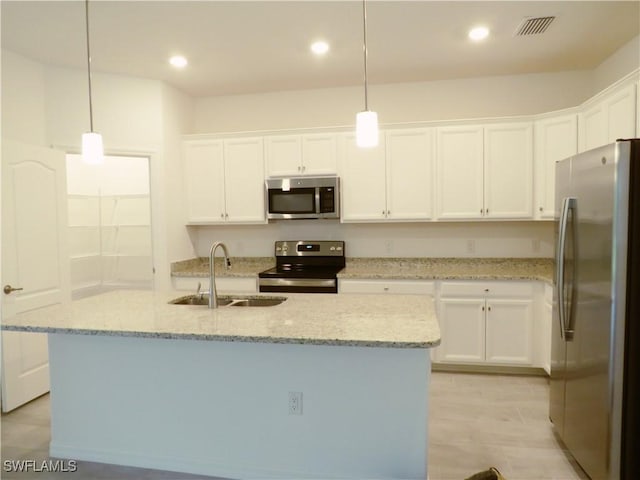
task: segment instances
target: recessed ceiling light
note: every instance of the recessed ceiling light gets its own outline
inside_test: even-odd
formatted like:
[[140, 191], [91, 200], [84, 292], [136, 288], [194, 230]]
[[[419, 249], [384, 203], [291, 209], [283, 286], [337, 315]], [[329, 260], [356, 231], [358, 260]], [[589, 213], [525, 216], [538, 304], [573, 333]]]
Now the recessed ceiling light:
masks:
[[468, 36], [471, 40], [476, 41], [478, 41], [483, 40], [487, 38], [489, 34], [489, 29], [485, 27], [481, 26], [473, 28], [469, 31]]
[[326, 54], [329, 50], [329, 46], [327, 42], [323, 41], [317, 41], [312, 44], [311, 47], [312, 52], [317, 55], [322, 55]]
[[177, 55], [179, 56], [173, 56], [169, 59], [169, 63], [173, 66], [177, 68], [185, 68], [188, 63], [187, 59], [185, 57], [181, 56]]

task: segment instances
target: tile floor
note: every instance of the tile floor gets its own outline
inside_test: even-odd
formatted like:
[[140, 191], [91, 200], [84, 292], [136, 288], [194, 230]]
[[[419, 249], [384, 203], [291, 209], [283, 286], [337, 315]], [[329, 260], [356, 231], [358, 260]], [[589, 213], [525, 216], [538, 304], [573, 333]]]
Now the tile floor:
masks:
[[[468, 374], [435, 372], [432, 376], [430, 420], [429, 480], [462, 480], [491, 466], [498, 468], [508, 480], [564, 480], [587, 479], [567, 452], [563, 450], [554, 435], [547, 416], [548, 381], [542, 377]], [[8, 473], [4, 470], [5, 460], [29, 459], [38, 462], [48, 459], [49, 427], [49, 396], [45, 395], [1, 418], [1, 444], [2, 470], [0, 474], [2, 479], [44, 480], [66, 478], [78, 480], [105, 479], [118, 480], [182, 480], [213, 479], [209, 477], [86, 462], [78, 462], [76, 473]]]

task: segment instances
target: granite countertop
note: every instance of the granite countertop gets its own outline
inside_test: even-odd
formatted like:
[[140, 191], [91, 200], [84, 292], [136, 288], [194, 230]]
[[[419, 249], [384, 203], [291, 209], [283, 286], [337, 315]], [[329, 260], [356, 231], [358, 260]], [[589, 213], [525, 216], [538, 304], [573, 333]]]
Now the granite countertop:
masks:
[[205, 306], [179, 305], [167, 304], [169, 300], [182, 296], [184, 292], [164, 292], [121, 290], [114, 291], [72, 302], [14, 316], [2, 322], [2, 330], [54, 333], [199, 340], [358, 346], [400, 348], [430, 348], [440, 344], [440, 334], [433, 299], [427, 296], [405, 295], [390, 295], [378, 296], [351, 294], [284, 294], [288, 299], [279, 305], [268, 307], [224, 307], [209, 309]]
[[[230, 257], [231, 269], [226, 269], [223, 262], [223, 257], [215, 257], [216, 276], [225, 277], [252, 277], [257, 276], [259, 272], [263, 271], [275, 266], [275, 261], [273, 257]], [[209, 261], [208, 257], [199, 257], [197, 258], [171, 263], [171, 276], [184, 277], [209, 277]]]
[[338, 274], [338, 278], [348, 279], [367, 278], [390, 279], [423, 279], [446, 280], [535, 280], [551, 282], [553, 278], [553, 260], [541, 258], [372, 258], [352, 258], [347, 260], [346, 267]]
[[[346, 267], [338, 274], [338, 278], [349, 279], [367, 278], [390, 279], [479, 280], [536, 280], [548, 282], [553, 281], [553, 260], [544, 258], [381, 258], [346, 258]], [[225, 269], [221, 257], [216, 257], [216, 274], [221, 277], [252, 277], [276, 264], [272, 257], [240, 257], [231, 259], [232, 267], [229, 271]], [[172, 264], [172, 276], [193, 277], [208, 277], [208, 258], [197, 258]]]

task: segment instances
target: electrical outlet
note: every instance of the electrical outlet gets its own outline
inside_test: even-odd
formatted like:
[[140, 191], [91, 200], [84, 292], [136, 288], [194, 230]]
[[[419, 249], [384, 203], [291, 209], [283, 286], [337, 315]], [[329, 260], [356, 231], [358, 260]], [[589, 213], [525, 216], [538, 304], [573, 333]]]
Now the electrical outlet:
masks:
[[289, 392], [288, 404], [289, 408], [289, 415], [302, 415], [303, 401], [303, 392]]
[[532, 249], [534, 253], [539, 253], [540, 251], [540, 240], [538, 239], [533, 239], [532, 244]]
[[393, 241], [389, 240], [388, 239], [385, 243], [385, 251], [387, 254], [391, 254], [393, 251]]
[[469, 254], [475, 253], [475, 240], [471, 239], [467, 240], [467, 253], [471, 253]]

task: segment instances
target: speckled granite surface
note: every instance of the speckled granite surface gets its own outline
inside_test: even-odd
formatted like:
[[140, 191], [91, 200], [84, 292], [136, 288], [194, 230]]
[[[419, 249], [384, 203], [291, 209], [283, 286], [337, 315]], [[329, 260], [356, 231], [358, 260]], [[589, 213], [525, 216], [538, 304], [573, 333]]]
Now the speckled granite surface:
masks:
[[124, 290], [107, 293], [72, 302], [65, 306], [57, 306], [18, 315], [3, 322], [2, 330], [73, 334], [123, 336], [172, 339], [335, 345], [399, 348], [429, 348], [440, 344], [440, 334], [433, 299], [427, 296], [407, 295], [388, 295], [380, 296], [348, 294], [285, 294], [287, 300], [280, 305], [269, 307], [221, 307], [212, 311], [205, 306], [173, 305], [166, 303], [171, 299], [183, 296], [184, 292], [162, 292]]
[[551, 282], [553, 278], [553, 259], [523, 258], [376, 258], [349, 258], [346, 267], [337, 276], [341, 278], [415, 279], [500, 280], [537, 280]]
[[[256, 276], [260, 272], [275, 266], [275, 259], [272, 257], [231, 257], [231, 269], [225, 269], [223, 262], [223, 257], [216, 256], [215, 261], [216, 275], [223, 277], [251, 277]], [[206, 256], [197, 258], [176, 262], [171, 264], [171, 276], [186, 277], [209, 277], [209, 260]]]
[[[418, 279], [496, 280], [536, 280], [549, 282], [553, 280], [553, 260], [544, 258], [347, 258], [346, 268], [338, 274], [339, 278]], [[232, 270], [225, 270], [221, 258], [216, 257], [216, 274], [220, 276], [251, 277], [275, 265], [275, 260], [270, 257], [246, 257], [232, 258]], [[197, 277], [208, 277], [208, 258], [199, 258], [172, 264], [172, 276]]]

